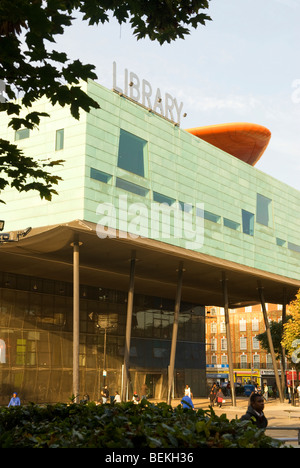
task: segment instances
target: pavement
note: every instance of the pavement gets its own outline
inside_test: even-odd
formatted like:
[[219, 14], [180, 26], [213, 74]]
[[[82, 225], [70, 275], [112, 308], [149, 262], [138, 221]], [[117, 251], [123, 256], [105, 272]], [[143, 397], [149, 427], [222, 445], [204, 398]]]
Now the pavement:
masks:
[[[283, 404], [277, 399], [270, 398], [266, 403], [265, 401], [264, 413], [268, 421], [268, 428], [265, 430], [267, 435], [273, 438], [285, 439], [286, 438], [298, 438], [298, 427], [300, 431], [300, 406], [292, 406], [286, 399]], [[236, 402], [236, 407], [232, 406], [231, 399], [225, 398], [226, 402], [220, 408], [215, 405], [213, 408], [216, 414], [217, 415], [226, 414], [226, 417], [230, 420], [235, 419], [239, 419], [242, 415], [246, 413], [249, 403], [249, 398], [245, 397], [237, 397]], [[196, 409], [208, 409], [210, 404], [209, 398], [196, 398], [192, 400]], [[300, 448], [297, 441], [287, 441], [286, 444], [295, 447]], [[172, 402], [172, 406], [176, 406], [180, 403], [180, 399], [174, 399]], [[272, 427], [277, 429], [268, 429]]]

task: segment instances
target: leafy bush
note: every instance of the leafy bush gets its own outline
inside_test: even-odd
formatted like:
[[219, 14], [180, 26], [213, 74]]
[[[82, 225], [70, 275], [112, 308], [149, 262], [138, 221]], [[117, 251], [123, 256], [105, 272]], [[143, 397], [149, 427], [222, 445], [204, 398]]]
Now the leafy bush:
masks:
[[140, 404], [136, 405], [131, 402], [119, 404], [107, 404], [98, 406], [92, 403], [86, 405], [76, 404], [59, 404], [42, 407], [35, 405], [0, 409], [0, 448], [136, 448], [204, 448], [208, 447], [225, 448], [274, 448], [281, 447], [281, 443], [265, 435], [264, 430], [258, 430], [251, 422], [235, 420], [229, 421], [224, 414], [218, 418], [212, 409], [195, 411], [182, 409], [179, 405], [176, 409], [164, 403], [153, 404], [143, 399]]

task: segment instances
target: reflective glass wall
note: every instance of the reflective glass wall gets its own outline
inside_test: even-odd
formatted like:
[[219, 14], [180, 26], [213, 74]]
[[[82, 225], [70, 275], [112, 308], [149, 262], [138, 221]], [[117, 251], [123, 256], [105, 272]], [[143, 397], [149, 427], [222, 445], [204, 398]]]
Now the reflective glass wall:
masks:
[[[23, 402], [50, 403], [61, 401], [68, 402], [72, 393], [72, 285], [68, 283], [5, 273], [0, 273], [0, 405], [6, 405], [12, 392], [17, 391]], [[111, 289], [81, 286], [80, 293], [80, 396], [88, 393], [91, 399], [98, 401], [101, 389], [107, 383], [111, 395], [121, 390], [121, 379], [124, 354], [124, 342], [126, 319], [127, 293]], [[133, 391], [141, 392], [143, 384], [146, 384], [148, 398], [166, 399], [167, 380], [173, 321], [174, 302], [163, 298], [135, 295], [130, 356], [130, 381], [127, 397], [131, 398]], [[182, 302], [179, 327], [174, 388], [174, 397], [181, 397], [186, 382], [190, 385], [195, 396], [200, 396], [205, 390], [204, 307]]]

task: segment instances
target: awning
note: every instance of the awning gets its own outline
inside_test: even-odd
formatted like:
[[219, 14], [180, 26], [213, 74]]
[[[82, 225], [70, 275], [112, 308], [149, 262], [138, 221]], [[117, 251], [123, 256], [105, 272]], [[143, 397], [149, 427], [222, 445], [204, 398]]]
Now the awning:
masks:
[[259, 280], [264, 287], [265, 302], [282, 304], [283, 300], [283, 289], [285, 288], [287, 302], [293, 300], [300, 287], [300, 281], [271, 273], [168, 244], [142, 237], [133, 239], [120, 233], [114, 238], [99, 239], [96, 232], [96, 224], [80, 220], [76, 220], [68, 223], [34, 229], [25, 237], [16, 242], [0, 243], [0, 267], [2, 271], [57, 280], [72, 282], [72, 242], [78, 241], [82, 244], [80, 248], [80, 284], [123, 290], [128, 291], [130, 260], [134, 251], [137, 259], [135, 281], [135, 293], [174, 298], [177, 285], [179, 263], [183, 261], [184, 274], [183, 279], [182, 300], [205, 305], [223, 306], [224, 302], [221, 279], [224, 272], [228, 280], [229, 308], [235, 308], [260, 303], [257, 288]]

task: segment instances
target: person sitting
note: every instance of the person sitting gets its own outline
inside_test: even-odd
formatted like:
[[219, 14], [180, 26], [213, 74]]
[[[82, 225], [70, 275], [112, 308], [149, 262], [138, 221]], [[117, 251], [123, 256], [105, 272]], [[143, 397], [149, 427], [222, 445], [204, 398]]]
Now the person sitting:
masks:
[[8, 405], [8, 407], [16, 406], [20, 406], [21, 405], [20, 398], [18, 397], [16, 392], [14, 392], [12, 397], [11, 397], [10, 401]]
[[183, 409], [194, 409], [194, 405], [191, 398], [187, 395], [186, 395], [182, 397], [181, 402]]
[[134, 404], [138, 404], [140, 400], [140, 398], [137, 393], [136, 390], [133, 395], [132, 402], [133, 400]]

